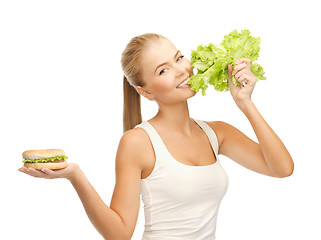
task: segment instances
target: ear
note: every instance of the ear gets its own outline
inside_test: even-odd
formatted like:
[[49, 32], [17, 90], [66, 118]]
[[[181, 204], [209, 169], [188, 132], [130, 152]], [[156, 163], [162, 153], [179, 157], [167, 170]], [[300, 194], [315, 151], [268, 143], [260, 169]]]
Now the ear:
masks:
[[147, 89], [140, 86], [136, 86], [136, 91], [141, 95], [145, 97], [150, 100], [154, 99], [154, 95], [150, 93]]

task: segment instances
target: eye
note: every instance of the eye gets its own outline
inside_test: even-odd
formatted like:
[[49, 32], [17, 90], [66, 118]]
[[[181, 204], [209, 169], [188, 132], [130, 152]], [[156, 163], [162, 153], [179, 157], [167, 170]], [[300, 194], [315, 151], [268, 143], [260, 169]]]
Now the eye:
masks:
[[180, 61], [183, 57], [184, 59], [184, 55], [181, 55], [181, 56], [177, 58], [177, 61]]
[[167, 71], [166, 67], [165, 69], [162, 69], [159, 74], [160, 75], [161, 75]]

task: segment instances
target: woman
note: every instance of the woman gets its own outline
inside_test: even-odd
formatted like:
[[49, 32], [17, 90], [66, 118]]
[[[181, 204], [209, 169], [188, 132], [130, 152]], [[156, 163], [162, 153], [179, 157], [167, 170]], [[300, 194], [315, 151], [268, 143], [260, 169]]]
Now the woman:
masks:
[[[249, 169], [262, 174], [275, 177], [286, 177], [292, 174], [294, 165], [291, 157], [282, 142], [261, 116], [251, 100], [251, 94], [255, 86], [256, 80], [250, 69], [250, 60], [240, 59], [233, 70], [229, 64], [229, 86], [232, 97], [239, 108], [249, 120], [258, 139], [259, 143], [254, 142], [233, 126], [221, 121], [206, 122], [190, 118], [187, 100], [196, 94], [186, 82], [192, 74], [191, 64], [173, 44], [163, 36], [155, 34], [145, 34], [131, 39], [122, 55], [122, 66], [124, 73], [124, 133], [120, 141], [116, 157], [116, 183], [110, 206], [106, 206], [90, 184], [78, 165], [70, 163], [66, 169], [54, 171], [45, 168], [41, 171], [24, 167], [19, 170], [35, 177], [50, 178], [68, 178], [76, 190], [92, 223], [105, 239], [130, 239], [134, 231], [139, 211], [141, 193], [144, 204], [145, 216], [145, 228], [143, 239], [194, 239], [215, 239], [215, 230], [217, 214], [220, 203], [227, 189], [228, 178], [218, 159], [218, 155], [222, 154]], [[158, 103], [159, 111], [152, 119], [142, 122], [140, 106], [140, 95]], [[233, 74], [241, 86], [235, 86], [231, 81]]]

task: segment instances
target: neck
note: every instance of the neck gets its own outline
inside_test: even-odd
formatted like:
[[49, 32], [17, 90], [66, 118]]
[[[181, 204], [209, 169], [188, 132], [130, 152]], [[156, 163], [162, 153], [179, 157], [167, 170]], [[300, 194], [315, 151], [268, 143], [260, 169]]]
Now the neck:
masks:
[[194, 124], [192, 119], [191, 119], [189, 115], [189, 111], [187, 101], [184, 101], [186, 102], [174, 105], [159, 106], [159, 110], [155, 117], [153, 118], [155, 122], [159, 122], [159, 128], [164, 128], [160, 126], [165, 126], [167, 131], [179, 132], [188, 135], [190, 135], [192, 126]]

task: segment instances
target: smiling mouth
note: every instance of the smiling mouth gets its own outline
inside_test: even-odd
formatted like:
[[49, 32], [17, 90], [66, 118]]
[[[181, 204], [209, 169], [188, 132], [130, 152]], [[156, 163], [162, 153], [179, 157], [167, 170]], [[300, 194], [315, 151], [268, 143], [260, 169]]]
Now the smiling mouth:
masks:
[[187, 79], [180, 83], [176, 88], [179, 88], [185, 85], [186, 85], [190, 78], [187, 78]]

